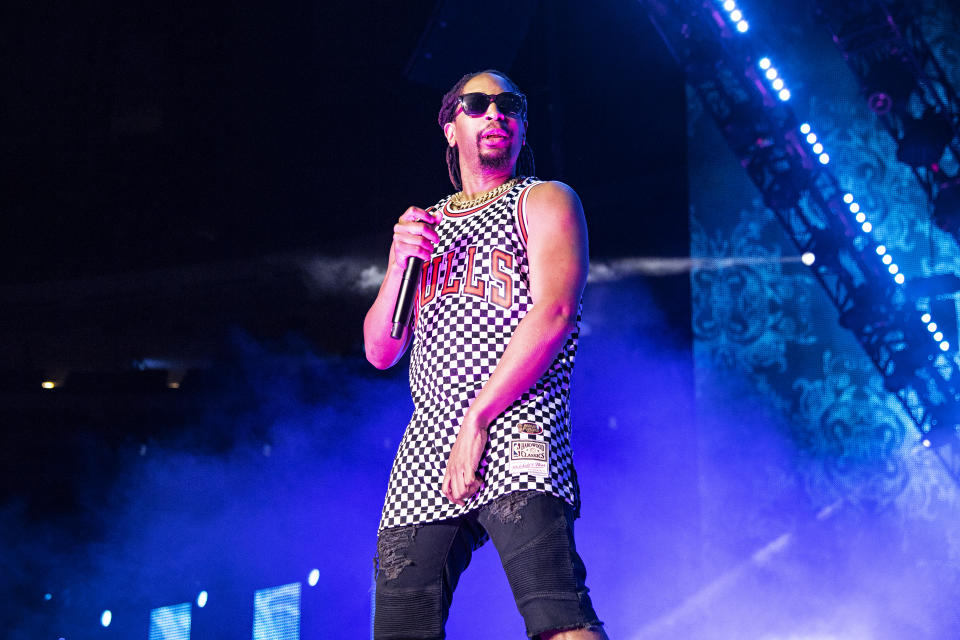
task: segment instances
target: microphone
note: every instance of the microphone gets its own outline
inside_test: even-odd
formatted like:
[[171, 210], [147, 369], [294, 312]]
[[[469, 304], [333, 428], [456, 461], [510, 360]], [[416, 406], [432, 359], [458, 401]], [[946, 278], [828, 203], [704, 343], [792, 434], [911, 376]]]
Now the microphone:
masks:
[[410, 324], [410, 319], [423, 260], [412, 256], [408, 258], [397, 298], [393, 315], [391, 337], [398, 340], [402, 338], [404, 331]]

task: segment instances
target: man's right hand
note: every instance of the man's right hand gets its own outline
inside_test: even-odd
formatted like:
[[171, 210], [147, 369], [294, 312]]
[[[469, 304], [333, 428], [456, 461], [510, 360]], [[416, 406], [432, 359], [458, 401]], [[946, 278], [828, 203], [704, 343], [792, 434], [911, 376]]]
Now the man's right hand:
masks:
[[406, 268], [408, 257], [416, 257], [425, 261], [429, 260], [434, 247], [440, 239], [434, 228], [442, 219], [442, 214], [438, 212], [425, 210], [411, 205], [404, 213], [395, 225], [392, 248], [395, 262], [401, 269]]

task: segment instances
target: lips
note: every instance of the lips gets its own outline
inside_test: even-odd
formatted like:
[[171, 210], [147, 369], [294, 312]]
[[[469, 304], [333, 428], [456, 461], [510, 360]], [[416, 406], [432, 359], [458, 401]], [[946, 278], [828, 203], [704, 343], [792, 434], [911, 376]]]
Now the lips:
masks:
[[510, 133], [505, 130], [499, 129], [492, 129], [484, 132], [482, 136], [485, 139], [493, 137], [499, 137], [508, 138]]

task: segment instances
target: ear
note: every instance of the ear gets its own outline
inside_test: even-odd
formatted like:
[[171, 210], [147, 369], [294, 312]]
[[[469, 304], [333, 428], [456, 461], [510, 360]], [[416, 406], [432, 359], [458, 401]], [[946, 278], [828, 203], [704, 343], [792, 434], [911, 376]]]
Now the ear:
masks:
[[454, 124], [451, 122], [445, 124], [443, 128], [444, 134], [447, 140], [450, 147], [455, 147], [456, 145], [455, 129]]

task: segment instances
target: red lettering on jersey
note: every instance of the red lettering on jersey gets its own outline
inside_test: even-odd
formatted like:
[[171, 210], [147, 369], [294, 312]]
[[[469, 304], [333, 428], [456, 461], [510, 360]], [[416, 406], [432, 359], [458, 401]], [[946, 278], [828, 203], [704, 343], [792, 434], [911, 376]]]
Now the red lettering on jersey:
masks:
[[[442, 258], [441, 256], [437, 256], [428, 263], [424, 265], [421, 275], [420, 304], [421, 308], [430, 302], [436, 294], [439, 275], [439, 269]], [[430, 283], [428, 286], [428, 274]]]
[[504, 308], [508, 309], [512, 307], [513, 303], [512, 278], [511, 272], [503, 271], [504, 267], [509, 270], [513, 268], [513, 256], [499, 249], [494, 249], [491, 256], [491, 261], [492, 277], [499, 282], [499, 285], [492, 287], [490, 291], [490, 301]]
[[453, 266], [455, 251], [449, 251], [446, 255], [446, 264], [444, 282], [440, 295], [447, 295], [451, 293], [459, 293], [461, 281], [457, 279], [450, 280], [453, 273]]
[[477, 246], [470, 246], [468, 250], [467, 268], [465, 276], [465, 283], [463, 289], [464, 293], [484, 299], [486, 287], [486, 281], [480, 278], [476, 284], [474, 284], [474, 269], [475, 255], [477, 250]]

